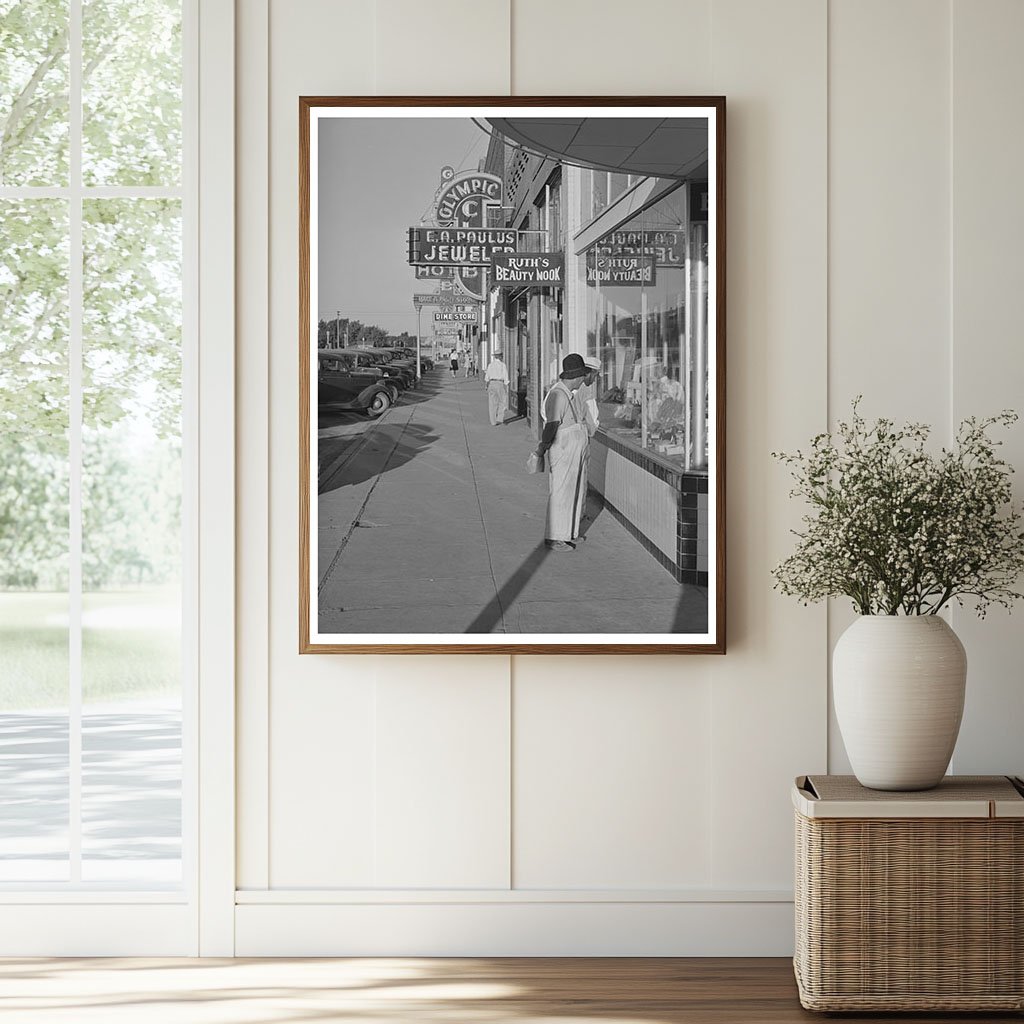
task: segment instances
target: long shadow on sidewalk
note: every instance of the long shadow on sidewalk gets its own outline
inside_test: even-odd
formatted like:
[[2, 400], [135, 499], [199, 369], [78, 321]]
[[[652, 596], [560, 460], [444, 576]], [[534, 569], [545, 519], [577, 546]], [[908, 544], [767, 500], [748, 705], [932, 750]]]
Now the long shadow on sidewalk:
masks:
[[439, 438], [431, 426], [408, 423], [388, 423], [372, 429], [354, 441], [350, 438], [340, 439], [337, 444], [331, 444], [329, 439], [320, 443], [320, 464], [329, 466], [318, 483], [318, 494], [322, 495], [346, 486], [360, 484], [386, 471], [391, 471], [409, 462]]
[[[345, 434], [335, 438], [323, 437], [318, 440], [318, 494], [322, 495], [346, 486], [360, 484], [381, 472], [395, 469], [405, 464], [438, 439], [432, 427], [409, 422], [397, 423], [389, 417], [368, 425], [360, 434]], [[430, 401], [443, 390], [440, 381], [424, 380], [419, 390], [405, 392], [392, 412]], [[359, 424], [364, 417], [358, 413], [337, 412], [322, 414], [318, 419], [319, 425], [324, 426], [324, 420], [334, 420], [341, 425], [348, 423]], [[380, 460], [381, 450], [388, 452], [384, 460]]]
[[466, 633], [486, 633], [494, 631], [495, 627], [503, 624], [504, 610], [510, 606], [549, 555], [550, 551], [542, 542], [525, 560], [496, 594], [467, 629]]

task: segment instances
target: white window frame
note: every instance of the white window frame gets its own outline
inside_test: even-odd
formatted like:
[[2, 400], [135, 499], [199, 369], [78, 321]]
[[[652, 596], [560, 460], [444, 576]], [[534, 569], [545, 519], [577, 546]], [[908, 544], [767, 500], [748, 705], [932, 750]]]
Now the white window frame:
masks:
[[[69, 178], [67, 187], [1, 187], [0, 198], [59, 198], [68, 201], [69, 229], [70, 548], [69, 713], [71, 879], [66, 883], [6, 883], [0, 886], [0, 955], [233, 955], [234, 867], [234, 0], [183, 0], [183, 152], [181, 185], [174, 187], [84, 186], [82, 179], [82, 0], [69, 0]], [[81, 881], [81, 606], [82, 298], [82, 221], [84, 200], [91, 198], [169, 198], [181, 200], [183, 219], [183, 437], [182, 884], [173, 890]]]

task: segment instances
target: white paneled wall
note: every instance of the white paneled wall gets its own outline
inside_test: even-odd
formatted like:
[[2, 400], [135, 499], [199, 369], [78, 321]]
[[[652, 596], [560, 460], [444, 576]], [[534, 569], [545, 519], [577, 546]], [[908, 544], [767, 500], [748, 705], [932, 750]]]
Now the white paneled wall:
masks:
[[772, 4], [726, 0], [712, 4], [712, 89], [728, 96], [728, 499], [728, 655], [709, 664], [713, 714], [713, 777], [717, 797], [714, 815], [713, 881], [724, 889], [791, 889], [792, 855], [788, 786], [798, 773], [824, 770], [826, 758], [826, 658], [823, 608], [808, 609], [771, 593], [769, 570], [788, 550], [800, 510], [789, 500], [785, 478], [769, 456], [773, 449], [794, 447], [826, 426], [825, 288], [826, 205], [825, 6], [815, 0], [781, 0]]
[[[1014, 44], [1024, 28], [1018, 0], [775, 0], [433, 0], [239, 0], [239, 665], [238, 951], [245, 953], [786, 954], [791, 944], [791, 848], [788, 786], [795, 774], [843, 766], [841, 746], [828, 726], [828, 650], [846, 612], [802, 607], [771, 592], [770, 567], [788, 551], [800, 511], [769, 451], [797, 447], [841, 415], [853, 393], [864, 392], [867, 413], [928, 418], [945, 435], [960, 414], [1020, 403], [1024, 373], [1016, 299], [1024, 290], [1018, 250], [1024, 209], [1015, 177], [1024, 144], [1012, 119], [1024, 91]], [[728, 99], [728, 647], [726, 657], [301, 657], [297, 656], [297, 97], [303, 94], [725, 94]], [[999, 615], [977, 625], [956, 619], [972, 655], [972, 697], [956, 766], [981, 771], [1024, 770], [1008, 709], [1024, 719], [1020, 630]], [[1007, 450], [1024, 465], [1021, 430]]]
[[379, 659], [375, 727], [375, 858], [378, 888], [500, 889], [508, 887], [510, 876], [510, 693], [508, 657], [451, 658], [441, 674], [394, 671], [388, 659]]
[[[954, 194], [950, 248], [952, 252], [952, 346], [950, 366], [953, 422], [1013, 407], [1024, 416], [1024, 255], [1024, 206], [1021, 169], [1024, 165], [1024, 137], [1020, 112], [1024, 97], [1024, 65], [1019, 52], [1024, 36], [1024, 5], [1016, 0], [955, 0], [952, 19], [952, 178]], [[954, 625], [966, 647], [969, 660], [969, 686], [961, 737], [953, 762], [959, 772], [1012, 771], [1024, 775], [1024, 607], [1011, 617], [998, 609], [982, 622], [966, 611], [954, 611]], [[1005, 437], [1004, 456], [1018, 469], [1017, 496], [1024, 499], [1024, 428], [1020, 424]]]
[[[829, 30], [829, 322], [828, 339], [830, 427], [849, 416], [852, 399], [861, 394], [864, 416], [919, 420], [933, 424], [939, 437], [949, 436], [950, 342], [949, 7], [929, 0], [831, 0]], [[829, 650], [855, 617], [849, 602], [831, 602]], [[830, 769], [849, 772], [849, 764], [833, 714], [830, 730]]]
[[671, 659], [657, 658], [638, 673], [637, 658], [589, 656], [575, 660], [569, 672], [564, 657], [515, 658], [513, 716], [516, 725], [513, 751], [514, 779], [513, 884], [522, 889], [665, 889], [711, 886], [711, 812], [714, 784], [711, 774], [711, 706], [709, 686], [683, 679]]

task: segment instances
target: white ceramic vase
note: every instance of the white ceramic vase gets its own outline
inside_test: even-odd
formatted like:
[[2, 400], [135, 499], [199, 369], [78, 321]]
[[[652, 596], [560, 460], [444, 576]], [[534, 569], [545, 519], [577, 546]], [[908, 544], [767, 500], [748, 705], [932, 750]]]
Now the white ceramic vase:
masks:
[[963, 713], [967, 662], [963, 646], [949, 625], [936, 615], [900, 616], [860, 616], [840, 638], [833, 653], [833, 694], [837, 718], [854, 773], [863, 786], [881, 790], [921, 790], [935, 787], [943, 778], [953, 753]]

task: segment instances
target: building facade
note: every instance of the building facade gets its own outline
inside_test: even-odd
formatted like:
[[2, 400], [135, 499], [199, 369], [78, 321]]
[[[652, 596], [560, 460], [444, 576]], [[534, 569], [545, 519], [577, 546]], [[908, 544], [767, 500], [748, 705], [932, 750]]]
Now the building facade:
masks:
[[483, 168], [504, 180], [504, 206], [494, 214], [497, 226], [517, 229], [520, 250], [560, 254], [564, 260], [563, 284], [491, 287], [486, 306], [485, 356], [501, 350], [509, 367], [513, 406], [539, 437], [544, 395], [557, 378], [565, 354], [577, 352], [599, 367], [589, 395], [597, 401], [601, 425], [591, 444], [589, 484], [599, 500], [680, 583], [708, 584], [709, 356], [708, 319], [708, 197], [706, 153], [686, 177], [663, 178], [586, 166], [514, 144], [495, 130]]

